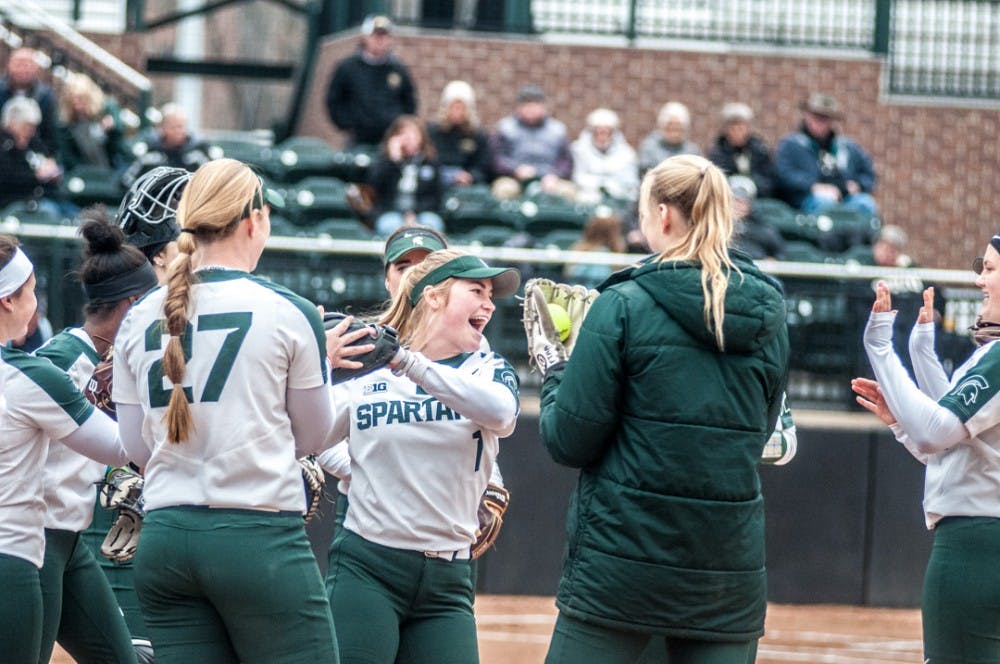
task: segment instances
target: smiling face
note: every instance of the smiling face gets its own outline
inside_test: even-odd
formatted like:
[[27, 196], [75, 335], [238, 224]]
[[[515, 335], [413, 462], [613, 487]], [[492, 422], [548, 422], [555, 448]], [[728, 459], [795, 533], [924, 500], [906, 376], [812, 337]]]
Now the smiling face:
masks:
[[983, 292], [983, 304], [980, 314], [982, 320], [995, 323], [1000, 321], [1000, 253], [990, 244], [984, 253], [982, 270], [978, 276], [975, 283]]
[[491, 280], [456, 279], [445, 293], [426, 293], [427, 305], [431, 307], [432, 313], [428, 321], [427, 343], [422, 350], [431, 359], [442, 359], [478, 350], [482, 340], [484, 330], [496, 308], [492, 300], [493, 289]]

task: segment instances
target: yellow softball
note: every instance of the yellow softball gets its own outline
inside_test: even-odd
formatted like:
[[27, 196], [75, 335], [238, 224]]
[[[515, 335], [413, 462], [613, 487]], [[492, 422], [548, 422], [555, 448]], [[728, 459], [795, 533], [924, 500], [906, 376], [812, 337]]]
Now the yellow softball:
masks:
[[568, 337], [570, 333], [572, 325], [572, 321], [568, 313], [565, 308], [558, 304], [550, 303], [548, 307], [553, 323], [559, 335], [561, 341], [565, 341]]

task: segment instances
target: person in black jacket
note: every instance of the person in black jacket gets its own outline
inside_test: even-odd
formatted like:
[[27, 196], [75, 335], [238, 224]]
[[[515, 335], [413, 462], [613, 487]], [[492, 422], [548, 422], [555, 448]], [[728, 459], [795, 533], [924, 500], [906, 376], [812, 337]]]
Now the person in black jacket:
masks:
[[17, 96], [4, 104], [0, 113], [0, 194], [0, 209], [16, 201], [33, 201], [41, 207], [48, 207], [57, 214], [61, 211], [55, 200], [58, 194], [56, 185], [63, 172], [36, 134], [42, 116], [38, 104], [29, 97]]
[[375, 191], [376, 201], [373, 211], [376, 233], [384, 238], [401, 226], [424, 225], [439, 231], [444, 231], [443, 221], [437, 212], [441, 203], [441, 173], [434, 147], [421, 120], [413, 115], [404, 115], [397, 118], [388, 129], [378, 158], [372, 168], [369, 181]]
[[474, 89], [466, 81], [456, 80], [448, 83], [442, 91], [439, 114], [439, 122], [428, 124], [428, 133], [436, 149], [442, 169], [443, 182], [445, 186], [487, 183], [492, 179], [492, 155], [488, 135], [481, 129], [476, 109], [476, 99]]
[[769, 198], [774, 195], [775, 183], [774, 163], [771, 151], [763, 139], [752, 131], [753, 111], [747, 104], [732, 102], [724, 105], [721, 112], [722, 124], [722, 132], [718, 135], [708, 158], [728, 176], [739, 175], [750, 178], [756, 187], [756, 196], [762, 198]]
[[23, 96], [35, 100], [41, 112], [41, 119], [38, 125], [37, 136], [46, 153], [54, 156], [58, 147], [56, 134], [58, 107], [58, 101], [53, 89], [40, 79], [41, 67], [39, 63], [39, 55], [34, 49], [25, 47], [13, 50], [8, 57], [6, 76], [0, 79], [0, 108], [14, 97]]
[[349, 134], [350, 142], [355, 145], [378, 145], [383, 138], [387, 129], [399, 115], [416, 113], [417, 104], [415, 87], [407, 68], [392, 52], [392, 22], [385, 16], [367, 17], [361, 27], [362, 41], [359, 50], [338, 64], [330, 81], [326, 97], [326, 104], [330, 119], [337, 128]]

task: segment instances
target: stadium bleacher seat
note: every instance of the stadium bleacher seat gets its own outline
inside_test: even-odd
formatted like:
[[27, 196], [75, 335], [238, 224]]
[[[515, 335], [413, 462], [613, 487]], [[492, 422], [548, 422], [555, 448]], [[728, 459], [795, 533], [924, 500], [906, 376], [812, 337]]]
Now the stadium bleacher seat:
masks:
[[117, 207], [125, 193], [120, 184], [119, 175], [113, 168], [92, 165], [78, 165], [64, 176], [62, 185], [66, 196], [76, 205], [82, 207], [98, 203], [102, 203], [110, 207]]
[[581, 239], [582, 235], [579, 230], [567, 229], [556, 229], [551, 231], [537, 241], [536, 247], [540, 248], [555, 247], [562, 250], [568, 250], [577, 242]]
[[274, 167], [275, 152], [272, 146], [251, 137], [242, 138], [238, 137], [213, 138], [208, 154], [214, 159], [224, 157], [235, 159], [254, 167], [259, 170], [270, 172]]
[[789, 261], [800, 262], [825, 263], [829, 255], [814, 244], [808, 241], [798, 240], [786, 242], [784, 256], [784, 260]]
[[269, 164], [270, 171], [275, 178], [286, 183], [294, 183], [306, 177], [314, 175], [327, 176], [334, 171], [336, 163], [336, 152], [324, 139], [308, 136], [297, 136], [289, 138], [274, 147], [275, 157]]
[[371, 240], [373, 237], [372, 231], [362, 223], [356, 219], [352, 218], [335, 218], [323, 220], [317, 223], [313, 228], [316, 234], [320, 236], [328, 236], [334, 239], [361, 240]]
[[508, 228], [511, 233], [520, 226], [521, 217], [518, 203], [510, 201], [499, 201], [493, 197], [488, 187], [484, 185], [475, 185], [467, 187], [457, 187], [452, 189], [445, 195], [442, 205], [442, 216], [449, 234], [463, 235], [480, 226], [503, 226]]
[[360, 146], [354, 148], [336, 151], [333, 157], [333, 165], [330, 174], [347, 182], [366, 182], [369, 169], [377, 155], [377, 150]]
[[540, 194], [523, 201], [520, 207], [523, 218], [523, 229], [536, 238], [540, 238], [552, 231], [560, 229], [575, 230], [583, 229], [592, 212], [592, 207], [575, 204], [559, 197], [545, 194]]
[[36, 202], [30, 201], [15, 201], [0, 210], [0, 221], [8, 223], [17, 223], [51, 225], [59, 225], [73, 221], [51, 210], [47, 207], [39, 207]]
[[346, 196], [347, 183], [334, 177], [312, 176], [301, 180], [289, 189], [286, 201], [288, 217], [298, 224], [310, 224], [322, 219], [333, 217], [342, 218], [352, 217], [353, 213]]
[[505, 226], [499, 226], [483, 225], [472, 228], [467, 232], [460, 235], [452, 236], [452, 241], [458, 244], [465, 244], [497, 247], [502, 246], [514, 235], [514, 231], [509, 227]]
[[756, 219], [769, 225], [781, 234], [784, 239], [789, 240], [805, 239], [800, 222], [797, 218], [800, 213], [782, 200], [770, 198], [762, 198], [754, 200], [753, 207], [753, 214]]

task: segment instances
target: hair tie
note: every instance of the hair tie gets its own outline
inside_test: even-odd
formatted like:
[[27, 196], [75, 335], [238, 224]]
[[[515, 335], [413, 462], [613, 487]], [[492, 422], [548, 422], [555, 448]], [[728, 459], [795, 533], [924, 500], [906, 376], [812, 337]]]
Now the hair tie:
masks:
[[188, 228], [182, 228], [181, 230], [180, 228], [180, 233], [188, 233], [193, 235], [197, 232], [195, 230]]
[[700, 169], [700, 178], [704, 178], [706, 174], [709, 167], [709, 163], [705, 163]]

